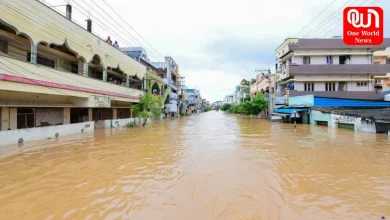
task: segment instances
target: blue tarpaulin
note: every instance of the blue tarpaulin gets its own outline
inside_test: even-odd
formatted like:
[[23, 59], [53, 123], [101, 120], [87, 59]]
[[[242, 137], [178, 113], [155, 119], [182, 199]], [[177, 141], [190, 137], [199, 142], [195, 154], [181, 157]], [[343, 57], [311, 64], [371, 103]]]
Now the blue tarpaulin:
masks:
[[[284, 108], [282, 109], [274, 109], [274, 112], [279, 113], [292, 114], [294, 112], [294, 108]], [[296, 113], [297, 112], [307, 111], [309, 109], [295, 109]]]

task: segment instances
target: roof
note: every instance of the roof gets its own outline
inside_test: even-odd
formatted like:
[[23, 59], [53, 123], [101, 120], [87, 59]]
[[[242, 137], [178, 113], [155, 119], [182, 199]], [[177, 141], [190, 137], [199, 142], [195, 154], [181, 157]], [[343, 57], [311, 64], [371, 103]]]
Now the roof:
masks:
[[376, 101], [360, 100], [346, 99], [330, 98], [314, 97], [314, 106], [319, 107], [346, 107], [367, 108], [379, 108], [390, 107], [390, 102], [382, 101]]
[[384, 50], [388, 47], [390, 47], [390, 38], [385, 38], [382, 44], [380, 45], [366, 45], [362, 46], [356, 45], [348, 45], [344, 43], [343, 39], [332, 38], [322, 39], [318, 38], [314, 38], [312, 39], [299, 39], [298, 42], [294, 43], [289, 43], [289, 46], [290, 50], [295, 49], [339, 49], [360, 48], [370, 48], [380, 50], [380, 49]]
[[125, 48], [120, 48], [121, 51], [126, 52], [134, 52], [143, 51], [141, 52], [146, 53], [146, 50], [142, 47], [123, 47]]
[[360, 117], [366, 120], [385, 121], [390, 121], [390, 109], [367, 109], [369, 108], [363, 109], [342, 108], [335, 108], [317, 107], [313, 107], [315, 108], [311, 108], [311, 110], [322, 111], [320, 112], [335, 114], [352, 116], [356, 117]]
[[307, 111], [309, 109], [307, 108], [277, 108], [279, 109], [274, 109], [274, 112], [279, 113], [290, 114], [294, 113], [294, 109], [297, 112]]
[[310, 74], [322, 74], [326, 73], [333, 74], [384, 74], [390, 73], [390, 64], [349, 64], [331, 65], [327, 64], [319, 65], [301, 65], [291, 64], [289, 68], [289, 72], [291, 75]]

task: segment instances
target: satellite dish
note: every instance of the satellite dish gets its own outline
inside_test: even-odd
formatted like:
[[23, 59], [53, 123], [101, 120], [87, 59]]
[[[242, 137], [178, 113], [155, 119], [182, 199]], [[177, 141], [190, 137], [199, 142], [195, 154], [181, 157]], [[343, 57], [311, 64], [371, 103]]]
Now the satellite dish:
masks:
[[168, 79], [165, 79], [164, 77], [163, 82], [165, 85], [168, 85]]

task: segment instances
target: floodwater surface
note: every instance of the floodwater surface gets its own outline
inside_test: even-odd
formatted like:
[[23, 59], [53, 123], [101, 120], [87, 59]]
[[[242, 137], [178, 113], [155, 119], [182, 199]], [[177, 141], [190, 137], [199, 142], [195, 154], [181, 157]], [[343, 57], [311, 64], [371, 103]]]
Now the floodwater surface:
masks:
[[390, 218], [390, 142], [388, 136], [306, 125], [299, 125], [272, 123], [265, 120], [249, 119], [214, 111], [181, 118], [154, 122], [144, 128], [124, 128], [113, 130], [102, 130], [71, 137], [45, 141], [32, 146], [2, 147], [0, 165], [0, 219], [183, 219], [289, 219], [375, 219]]

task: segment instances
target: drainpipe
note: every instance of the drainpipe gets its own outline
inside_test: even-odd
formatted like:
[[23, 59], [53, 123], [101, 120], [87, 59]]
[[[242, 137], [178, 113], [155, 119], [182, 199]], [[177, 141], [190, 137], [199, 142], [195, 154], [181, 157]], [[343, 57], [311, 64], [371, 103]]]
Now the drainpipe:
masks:
[[66, 15], [67, 19], [72, 20], [72, 6], [69, 4], [67, 4], [66, 7]]
[[90, 19], [85, 20], [87, 21], [87, 30], [88, 32], [92, 32], [92, 20]]

